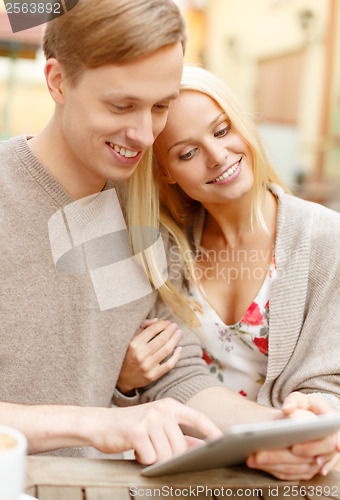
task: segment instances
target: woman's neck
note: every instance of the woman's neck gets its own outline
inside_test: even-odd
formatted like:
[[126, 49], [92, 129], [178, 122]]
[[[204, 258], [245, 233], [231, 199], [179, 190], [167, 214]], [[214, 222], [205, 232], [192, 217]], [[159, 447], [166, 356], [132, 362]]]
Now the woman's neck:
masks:
[[[212, 240], [223, 245], [228, 245], [237, 248], [246, 246], [248, 242], [260, 233], [266, 234], [265, 230], [255, 218], [253, 221], [253, 229], [251, 223], [252, 201], [252, 190], [240, 199], [229, 203], [206, 205], [207, 214], [202, 241], [203, 246], [205, 246], [203, 240], [208, 241]], [[277, 202], [275, 197], [271, 192], [267, 190], [264, 197], [262, 205], [263, 216], [271, 237], [275, 239]]]

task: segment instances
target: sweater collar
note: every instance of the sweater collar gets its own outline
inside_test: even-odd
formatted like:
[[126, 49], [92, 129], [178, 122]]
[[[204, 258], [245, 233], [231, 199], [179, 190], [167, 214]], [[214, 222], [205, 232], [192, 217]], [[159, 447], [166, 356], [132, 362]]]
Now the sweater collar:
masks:
[[74, 201], [71, 196], [67, 193], [52, 175], [48, 171], [33, 152], [27, 141], [33, 137], [24, 135], [17, 138], [16, 151], [23, 166], [28, 172], [48, 195], [48, 196], [52, 198], [58, 206], [64, 206]]
[[[78, 203], [69, 195], [59, 183], [44, 166], [33, 152], [28, 143], [29, 139], [33, 137], [24, 135], [16, 138], [16, 151], [23, 166], [47, 194], [48, 196], [52, 198], [59, 207], [64, 207], [68, 206], [69, 211], [80, 226], [86, 225], [97, 217], [102, 208], [101, 197], [97, 195], [93, 195], [87, 198], [92, 201], [86, 204]], [[115, 188], [115, 183], [112, 181], [107, 181], [103, 189], [106, 190]]]

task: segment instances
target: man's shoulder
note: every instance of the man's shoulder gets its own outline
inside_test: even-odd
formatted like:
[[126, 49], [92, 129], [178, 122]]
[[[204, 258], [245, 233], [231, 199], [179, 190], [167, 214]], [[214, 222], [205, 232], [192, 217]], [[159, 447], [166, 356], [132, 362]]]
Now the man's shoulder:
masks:
[[0, 141], [0, 147], [1, 153], [5, 152], [8, 150], [12, 149], [14, 147], [16, 136], [15, 138], [5, 139]]
[[14, 137], [9, 138], [1, 140], [0, 141], [0, 147], [3, 148], [11, 148], [15, 147], [15, 145], [23, 140], [26, 136], [16, 136]]
[[26, 139], [26, 136], [19, 136], [11, 138], [0, 141], [0, 151], [1, 163], [3, 164], [7, 159], [12, 161], [17, 158], [17, 152], [19, 148], [23, 145]]

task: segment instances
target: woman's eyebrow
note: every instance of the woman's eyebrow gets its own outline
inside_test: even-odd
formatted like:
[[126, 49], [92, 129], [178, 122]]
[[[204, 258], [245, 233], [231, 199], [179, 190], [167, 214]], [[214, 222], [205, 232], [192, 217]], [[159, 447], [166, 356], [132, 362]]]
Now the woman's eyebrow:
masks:
[[189, 142], [190, 142], [194, 139], [191, 137], [184, 139], [175, 143], [176, 144], [171, 145], [169, 149], [168, 148], [168, 152], [170, 152], [170, 150], [179, 145]]
[[[188, 138], [181, 140], [170, 146], [170, 147], [168, 150], [168, 152], [175, 147], [182, 144], [189, 142], [190, 142], [194, 139], [192, 137], [188, 137]], [[219, 120], [222, 117], [226, 117], [226, 113], [222, 112], [208, 125], [208, 128], [212, 128]]]

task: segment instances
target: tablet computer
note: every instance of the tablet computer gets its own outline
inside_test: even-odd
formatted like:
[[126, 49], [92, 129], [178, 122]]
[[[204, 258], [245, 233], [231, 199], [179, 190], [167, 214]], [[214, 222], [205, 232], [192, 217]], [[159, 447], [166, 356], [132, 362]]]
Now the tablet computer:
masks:
[[314, 440], [322, 438], [340, 429], [340, 414], [316, 416], [312, 419], [286, 419], [248, 424], [236, 425], [229, 427], [221, 438], [214, 440], [207, 440], [205, 444], [191, 449], [182, 454], [174, 456], [170, 459], [158, 462], [141, 470], [144, 476], [159, 476], [157, 475], [191, 472], [215, 468], [236, 465], [244, 462], [246, 457], [257, 451], [287, 447], [301, 442]]

